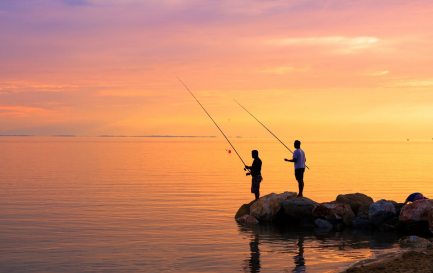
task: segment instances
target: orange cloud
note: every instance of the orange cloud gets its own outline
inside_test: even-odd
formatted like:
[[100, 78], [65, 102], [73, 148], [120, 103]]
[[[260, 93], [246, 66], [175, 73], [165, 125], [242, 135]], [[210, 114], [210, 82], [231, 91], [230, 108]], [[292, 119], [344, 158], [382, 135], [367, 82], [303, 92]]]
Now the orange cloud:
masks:
[[52, 111], [46, 109], [34, 107], [22, 106], [10, 106], [0, 105], [0, 116], [4, 116], [21, 118], [26, 117], [31, 117], [34, 115], [39, 115], [41, 114], [48, 115], [52, 113]]

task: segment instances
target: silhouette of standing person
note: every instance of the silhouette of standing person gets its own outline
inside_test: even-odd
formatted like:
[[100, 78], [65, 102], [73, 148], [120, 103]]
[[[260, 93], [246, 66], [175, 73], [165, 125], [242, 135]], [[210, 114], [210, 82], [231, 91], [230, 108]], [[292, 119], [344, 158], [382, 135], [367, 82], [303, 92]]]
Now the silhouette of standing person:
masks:
[[294, 256], [295, 267], [292, 272], [297, 273], [301, 273], [306, 271], [306, 268], [304, 254], [304, 237], [301, 235], [299, 235], [298, 241], [297, 243], [298, 251], [297, 255]]
[[251, 155], [252, 153], [253, 162], [251, 166], [246, 166], [245, 164], [245, 169], [249, 170], [251, 171], [245, 175], [251, 175], [252, 177], [251, 192], [255, 194], [255, 200], [259, 199], [260, 195], [260, 184], [262, 180], [261, 172], [262, 162], [260, 158], [258, 156], [258, 151], [256, 150], [252, 150]]
[[259, 235], [257, 234], [254, 235], [254, 240], [251, 240], [249, 244], [250, 246], [250, 258], [248, 262], [250, 271], [250, 273], [256, 273], [260, 272], [261, 268], [260, 259], [259, 238]]
[[294, 163], [295, 171], [295, 177], [298, 183], [299, 192], [298, 193], [298, 197], [303, 197], [304, 179], [305, 165], [306, 159], [304, 151], [300, 148], [301, 144], [300, 140], [295, 140], [294, 145], [295, 149], [296, 149], [293, 153], [293, 157], [294, 158], [290, 159], [285, 158], [284, 160], [289, 162], [293, 162]]

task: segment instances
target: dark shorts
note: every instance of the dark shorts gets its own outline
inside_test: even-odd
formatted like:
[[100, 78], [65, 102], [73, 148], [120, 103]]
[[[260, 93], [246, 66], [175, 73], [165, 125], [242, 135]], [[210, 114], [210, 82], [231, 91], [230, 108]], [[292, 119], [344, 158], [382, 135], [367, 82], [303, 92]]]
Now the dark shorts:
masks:
[[297, 181], [303, 181], [305, 168], [297, 168], [299, 169], [295, 169], [295, 176]]
[[258, 175], [260, 176], [253, 176], [252, 179], [251, 189], [251, 193], [255, 193], [259, 192], [260, 187], [260, 183], [262, 180], [262, 176]]

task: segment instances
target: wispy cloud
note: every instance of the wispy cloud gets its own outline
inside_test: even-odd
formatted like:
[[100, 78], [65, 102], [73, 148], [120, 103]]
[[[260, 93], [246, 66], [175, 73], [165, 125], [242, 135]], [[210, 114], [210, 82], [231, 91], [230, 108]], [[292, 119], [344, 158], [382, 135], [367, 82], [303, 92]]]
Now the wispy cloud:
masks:
[[260, 72], [267, 74], [281, 75], [293, 73], [300, 73], [309, 71], [309, 69], [308, 67], [304, 67], [286, 66], [277, 66], [275, 67], [271, 67], [260, 70]]
[[312, 37], [296, 37], [273, 39], [268, 41], [267, 43], [272, 45], [279, 46], [322, 46], [329, 47], [333, 48], [335, 52], [344, 53], [354, 53], [377, 46], [381, 40], [379, 38], [371, 36], [359, 36], [355, 37], [337, 36], [314, 36]]
[[64, 91], [73, 90], [78, 88], [78, 86], [70, 84], [62, 84], [46, 83], [27, 81], [0, 81], [0, 93], [10, 93], [27, 92], [31, 91], [36, 92], [57, 92]]
[[31, 116], [35, 114], [47, 114], [51, 113], [51, 111], [47, 109], [35, 107], [23, 106], [0, 105], [0, 116], [24, 117]]
[[64, 3], [71, 6], [83, 6], [91, 4], [92, 3], [88, 0], [63, 0]]
[[388, 70], [379, 70], [375, 71], [371, 71], [366, 73], [367, 76], [376, 77], [386, 76], [386, 75], [390, 74], [390, 71]]
[[396, 86], [403, 87], [412, 87], [425, 88], [429, 87], [429, 88], [433, 87], [433, 79], [417, 79], [419, 80], [413, 79], [415, 80], [409, 80], [403, 81], [396, 83]]

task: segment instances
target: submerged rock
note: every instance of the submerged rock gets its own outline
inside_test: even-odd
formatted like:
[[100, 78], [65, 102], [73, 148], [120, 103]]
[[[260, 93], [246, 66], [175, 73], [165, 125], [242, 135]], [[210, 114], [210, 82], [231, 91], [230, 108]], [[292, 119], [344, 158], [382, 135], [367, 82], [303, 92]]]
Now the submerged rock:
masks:
[[363, 207], [368, 207], [374, 202], [372, 198], [364, 194], [360, 193], [354, 193], [350, 194], [341, 194], [337, 196], [336, 201], [336, 202], [340, 203], [349, 204], [353, 212], [357, 215], [360, 208]]
[[293, 192], [283, 192], [285, 193], [278, 194], [272, 193], [264, 196], [255, 201], [250, 207], [250, 214], [256, 218], [260, 221], [268, 222], [273, 221], [276, 217], [278, 213], [281, 208], [281, 202], [287, 199], [295, 197], [297, 194]]

